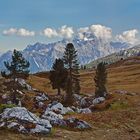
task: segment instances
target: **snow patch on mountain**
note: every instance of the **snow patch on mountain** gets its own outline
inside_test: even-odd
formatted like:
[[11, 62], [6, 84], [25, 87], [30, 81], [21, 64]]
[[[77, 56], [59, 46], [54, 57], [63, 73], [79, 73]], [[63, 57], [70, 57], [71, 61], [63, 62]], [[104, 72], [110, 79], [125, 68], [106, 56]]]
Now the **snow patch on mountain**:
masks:
[[[81, 39], [78, 37], [76, 37], [71, 41], [74, 45], [76, 49], [77, 50], [79, 63], [83, 65], [88, 63], [99, 58], [103, 57], [115, 52], [129, 48], [131, 45], [127, 43], [117, 42], [104, 42], [104, 40], [98, 38], [94, 35], [89, 33], [84, 33], [84, 37], [85, 38]], [[33, 45], [29, 45], [22, 51], [23, 55], [30, 63], [30, 71], [33, 73], [42, 71], [46, 71], [51, 69], [52, 65], [56, 58], [62, 58], [66, 46], [69, 41], [65, 39], [61, 40], [63, 41], [54, 42], [54, 43], [45, 44], [37, 42], [37, 43]], [[9, 61], [11, 58], [12, 53], [13, 52], [9, 51], [0, 56], [0, 69], [4, 69], [4, 66], [3, 62], [5, 61]]]

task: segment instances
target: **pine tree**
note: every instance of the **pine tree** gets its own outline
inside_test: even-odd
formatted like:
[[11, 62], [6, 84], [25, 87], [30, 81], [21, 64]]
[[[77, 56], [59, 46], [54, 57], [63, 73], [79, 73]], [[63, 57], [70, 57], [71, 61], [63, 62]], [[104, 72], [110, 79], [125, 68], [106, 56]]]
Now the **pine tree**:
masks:
[[66, 94], [67, 92], [66, 99], [67, 103], [69, 102], [70, 105], [72, 101], [72, 94], [76, 92], [77, 93], [81, 92], [80, 91], [80, 86], [79, 81], [78, 77], [79, 79], [79, 74], [78, 69], [79, 71], [79, 66], [77, 58], [77, 52], [74, 47], [72, 43], [68, 43], [65, 50], [64, 54], [63, 59], [65, 66], [68, 71], [67, 83], [66, 88]]
[[96, 88], [95, 91], [95, 97], [105, 97], [107, 93], [106, 85], [107, 79], [107, 73], [105, 63], [102, 62], [97, 65], [96, 74], [94, 79]]
[[62, 59], [56, 59], [54, 64], [53, 65], [51, 72], [50, 70], [50, 74], [49, 78], [51, 82], [53, 89], [57, 89], [58, 91], [58, 95], [62, 94], [61, 93], [61, 89], [65, 89], [65, 85], [67, 78], [67, 71], [64, 67], [64, 64]]
[[13, 103], [16, 104], [17, 104], [17, 100], [16, 98], [17, 94], [17, 90], [21, 87], [20, 86], [17, 79], [20, 78], [25, 79], [29, 76], [29, 72], [30, 72], [28, 68], [29, 68], [30, 65], [28, 61], [26, 61], [24, 57], [23, 58], [22, 53], [16, 50], [14, 50], [13, 53], [12, 57], [12, 61], [10, 62], [4, 62], [5, 68], [6, 66], [7, 71], [2, 71], [1, 74], [4, 78], [9, 79], [10, 79], [10, 81], [8, 85], [8, 89], [10, 89]]

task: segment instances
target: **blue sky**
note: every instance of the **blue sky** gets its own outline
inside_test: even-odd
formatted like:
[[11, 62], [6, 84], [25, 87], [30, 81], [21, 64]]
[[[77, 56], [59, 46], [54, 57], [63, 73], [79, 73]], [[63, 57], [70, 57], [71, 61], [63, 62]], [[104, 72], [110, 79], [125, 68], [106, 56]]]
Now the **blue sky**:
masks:
[[[4, 51], [15, 48], [20, 49], [25, 48], [28, 44], [32, 44], [36, 42], [42, 42], [44, 43], [51, 42], [62, 38], [60, 36], [50, 37], [41, 34], [45, 28], [49, 28], [57, 30], [62, 30], [60, 29], [63, 25], [67, 25], [67, 27], [72, 27], [73, 30], [77, 30], [79, 28], [83, 27], [87, 27], [94, 24], [94, 25], [99, 24], [103, 25], [103, 26], [111, 28], [114, 35], [120, 34], [124, 31], [133, 29], [140, 30], [140, 0], [0, 0], [0, 51]], [[25, 29], [30, 32], [28, 36], [27, 31], [25, 36], [21, 35], [21, 28]], [[13, 34], [7, 35], [9, 32], [2, 33], [5, 31], [7, 31], [11, 28], [16, 29]], [[31, 31], [34, 33], [30, 36]]]

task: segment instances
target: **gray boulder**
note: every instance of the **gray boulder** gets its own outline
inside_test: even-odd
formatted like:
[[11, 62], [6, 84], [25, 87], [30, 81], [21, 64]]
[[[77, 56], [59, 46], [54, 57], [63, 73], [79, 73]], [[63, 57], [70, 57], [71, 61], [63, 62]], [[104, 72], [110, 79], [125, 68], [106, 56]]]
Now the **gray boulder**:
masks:
[[75, 112], [69, 107], [64, 107], [61, 103], [57, 102], [53, 102], [52, 104], [49, 104], [47, 109], [46, 110], [50, 111], [57, 112], [57, 114], [61, 114], [64, 115], [68, 113]]
[[[48, 120], [42, 119], [41, 119], [34, 114], [28, 111], [26, 108], [22, 107], [12, 107], [14, 108], [9, 108], [5, 109], [3, 113], [1, 114], [0, 115], [0, 126], [2, 127], [15, 128], [20, 132], [37, 133], [41, 133], [41, 134], [45, 132], [46, 132], [47, 135], [51, 130], [52, 126]], [[40, 127], [40, 131], [39, 129]]]
[[92, 113], [92, 112], [89, 108], [85, 108], [83, 109], [79, 109], [79, 113], [85, 114]]

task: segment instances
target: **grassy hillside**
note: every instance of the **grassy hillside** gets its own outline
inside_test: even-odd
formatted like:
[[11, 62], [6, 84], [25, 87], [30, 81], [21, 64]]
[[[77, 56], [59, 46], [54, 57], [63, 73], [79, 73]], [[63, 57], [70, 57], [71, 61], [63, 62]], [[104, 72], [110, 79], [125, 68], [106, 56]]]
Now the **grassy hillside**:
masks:
[[[108, 89], [109, 92], [113, 92], [116, 90], [123, 90], [140, 93], [140, 57], [133, 57], [125, 60], [119, 61], [111, 65], [107, 68], [108, 74], [108, 81], [107, 85]], [[48, 78], [49, 74], [48, 72], [42, 72], [44, 73], [40, 73], [33, 75], [30, 76], [28, 81], [33, 87], [46, 92], [50, 94], [55, 94], [57, 90], [53, 90], [51, 87], [51, 86], [50, 82]], [[95, 71], [96, 70], [82, 70], [84, 71], [80, 71], [80, 77], [81, 93], [86, 94], [90, 94], [94, 93], [95, 89], [94, 79]]]

